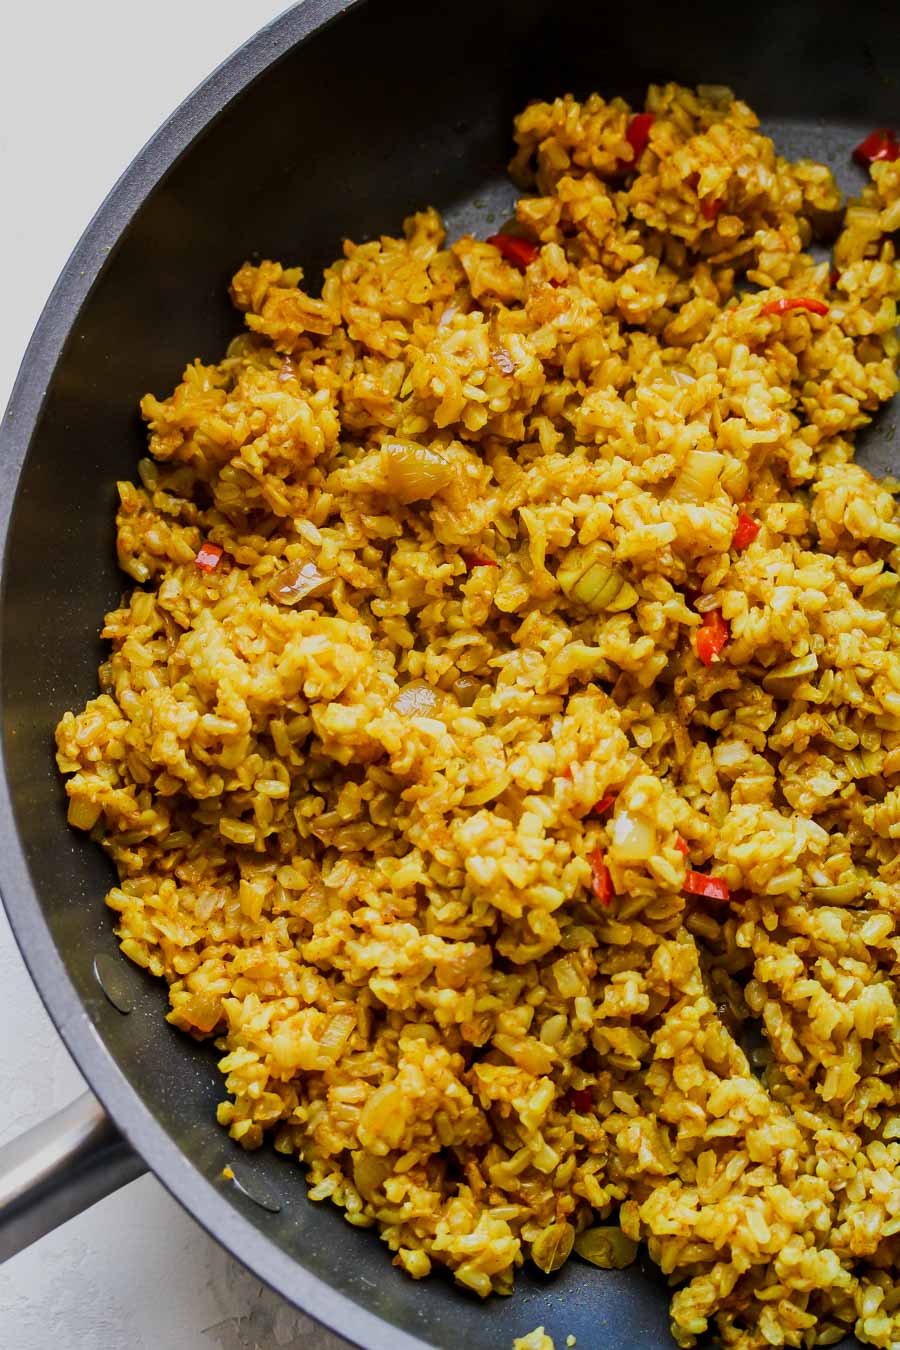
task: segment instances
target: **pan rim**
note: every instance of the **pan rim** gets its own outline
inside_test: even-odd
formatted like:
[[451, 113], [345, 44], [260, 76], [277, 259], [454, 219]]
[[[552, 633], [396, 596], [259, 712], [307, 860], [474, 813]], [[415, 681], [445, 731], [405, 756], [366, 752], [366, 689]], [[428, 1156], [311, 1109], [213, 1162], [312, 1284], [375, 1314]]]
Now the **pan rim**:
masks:
[[[15, 821], [3, 745], [0, 741], [0, 896], [20, 952], [46, 1010], [82, 1075], [126, 1140], [172, 1196], [211, 1236], [262, 1281], [328, 1328], [367, 1350], [433, 1350], [433, 1344], [400, 1329], [317, 1277], [250, 1221], [195, 1167], [133, 1089], [91, 1021], [67, 971], [42, 912]], [[166, 120], [115, 183], [77, 242], [46, 302], [24, 354], [0, 428], [0, 614], [5, 600], [9, 534], [20, 475], [44, 408], [52, 375], [80, 312], [132, 220], [181, 156], [240, 94], [294, 48], [366, 0], [301, 0], [252, 36], [208, 76]], [[3, 700], [3, 634], [0, 628], [0, 705]]]

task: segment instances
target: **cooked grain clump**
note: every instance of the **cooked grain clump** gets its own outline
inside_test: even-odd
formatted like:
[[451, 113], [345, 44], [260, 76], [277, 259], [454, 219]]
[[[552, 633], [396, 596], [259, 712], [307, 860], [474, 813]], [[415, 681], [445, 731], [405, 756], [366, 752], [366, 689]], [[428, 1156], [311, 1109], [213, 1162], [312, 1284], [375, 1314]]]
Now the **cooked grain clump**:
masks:
[[313, 299], [298, 268], [244, 265], [231, 290], [248, 328], [218, 365], [191, 364], [173, 395], [142, 402], [151, 437], [138, 484], [120, 484], [118, 557], [136, 586], [107, 618], [100, 696], [59, 723], [58, 744], [75, 826], [94, 831], [121, 878], [109, 895], [125, 954], [168, 982], [172, 1025], [220, 1046], [227, 1094], [218, 1119], [245, 1148], [264, 1142], [303, 1161], [313, 1200], [332, 1199], [356, 1226], [372, 1226], [414, 1278], [441, 1263], [475, 1293], [506, 1292], [526, 1259], [550, 1273], [569, 1258], [622, 1265], [640, 1239], [673, 1282], [672, 1335], [686, 1347], [711, 1326], [728, 1346], [834, 1344], [848, 1328], [881, 1348], [900, 1341], [900, 1055], [895, 974], [900, 938], [900, 645], [895, 624], [900, 540], [894, 490], [853, 463], [853, 436], [896, 391], [900, 163], [877, 163], [825, 263], [805, 252], [814, 234], [838, 228], [842, 203], [827, 167], [779, 159], [749, 108], [724, 90], [651, 87], [640, 122], [621, 100], [533, 104], [516, 120], [517, 244], [463, 238], [448, 246], [434, 210], [411, 216], [402, 236], [346, 246]]

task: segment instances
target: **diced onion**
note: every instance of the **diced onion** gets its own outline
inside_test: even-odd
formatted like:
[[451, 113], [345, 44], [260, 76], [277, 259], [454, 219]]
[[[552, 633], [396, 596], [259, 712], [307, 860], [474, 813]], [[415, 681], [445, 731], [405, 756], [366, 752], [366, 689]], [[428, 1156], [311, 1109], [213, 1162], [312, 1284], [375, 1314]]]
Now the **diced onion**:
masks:
[[614, 599], [606, 604], [606, 611], [614, 613], [623, 612], [631, 608], [637, 603], [639, 596], [635, 587], [628, 582], [624, 582]]
[[393, 710], [402, 716], [409, 717], [433, 717], [440, 705], [442, 695], [424, 680], [417, 679], [411, 681], [402, 688], [393, 703]]
[[281, 603], [292, 606], [302, 600], [315, 598], [327, 593], [335, 585], [335, 578], [322, 573], [312, 561], [297, 560], [290, 563], [275, 575], [269, 588], [270, 595]]
[[734, 94], [732, 90], [729, 86], [722, 84], [703, 84], [697, 86], [697, 92], [699, 97], [715, 103], [730, 101], [734, 100]]
[[448, 485], [453, 476], [452, 466], [442, 455], [426, 446], [412, 441], [389, 441], [382, 448], [382, 459], [386, 491], [403, 504], [408, 504], [416, 501], [430, 499]]
[[549, 1274], [559, 1269], [564, 1265], [572, 1250], [574, 1239], [574, 1229], [570, 1223], [563, 1221], [551, 1225], [545, 1229], [534, 1239], [531, 1249], [531, 1258], [535, 1265], [545, 1273]]
[[496, 347], [492, 347], [490, 351], [491, 359], [494, 365], [505, 375], [511, 375], [516, 372], [517, 366], [515, 361], [506, 347], [499, 343]]
[[656, 834], [654, 828], [646, 821], [631, 815], [625, 809], [618, 811], [613, 821], [611, 829], [612, 844], [617, 860], [623, 862], [634, 862], [645, 861], [655, 853], [657, 848]]
[[570, 593], [571, 597], [580, 601], [592, 609], [601, 610], [617, 595], [622, 585], [622, 578], [616, 571], [600, 563], [595, 563], [589, 567], [571, 588]]
[[594, 1265], [604, 1269], [622, 1269], [632, 1264], [637, 1257], [638, 1245], [619, 1228], [612, 1226], [597, 1226], [584, 1231], [575, 1239], [574, 1248], [578, 1256]]
[[762, 682], [764, 688], [770, 693], [779, 693], [785, 688], [789, 689], [793, 682], [812, 675], [817, 671], [818, 665], [817, 658], [814, 653], [808, 653], [804, 656], [787, 662], [773, 668], [767, 673]]
[[686, 456], [683, 465], [668, 494], [669, 500], [688, 502], [705, 502], [714, 494], [725, 460], [724, 456], [716, 451], [691, 450]]
[[452, 684], [452, 691], [461, 707], [471, 707], [475, 702], [481, 687], [481, 681], [471, 675], [462, 674]]
[[858, 899], [868, 888], [867, 879], [863, 873], [853, 873], [837, 883], [817, 885], [812, 888], [811, 894], [814, 899], [829, 904], [846, 904]]
[[572, 549], [564, 556], [556, 573], [557, 580], [564, 594], [595, 612], [624, 610], [631, 607], [638, 599], [638, 593], [612, 564], [612, 557], [607, 545]]

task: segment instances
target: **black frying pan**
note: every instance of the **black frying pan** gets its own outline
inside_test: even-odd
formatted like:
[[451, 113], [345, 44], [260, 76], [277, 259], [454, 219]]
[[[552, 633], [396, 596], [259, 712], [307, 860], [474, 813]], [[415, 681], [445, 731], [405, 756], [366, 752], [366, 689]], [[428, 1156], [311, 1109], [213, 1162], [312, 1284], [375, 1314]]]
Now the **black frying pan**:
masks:
[[[420, 1350], [426, 1346], [500, 1350], [541, 1322], [562, 1343], [574, 1332], [580, 1350], [668, 1347], [666, 1288], [650, 1265], [604, 1273], [572, 1260], [555, 1279], [524, 1271], [512, 1298], [477, 1302], [439, 1276], [417, 1285], [393, 1268], [375, 1234], [349, 1228], [334, 1208], [309, 1203], [297, 1165], [267, 1150], [243, 1156], [213, 1120], [222, 1091], [212, 1054], [165, 1026], [165, 990], [120, 958], [102, 897], [112, 880], [103, 856], [65, 826], [64, 795], [53, 761], [53, 729], [60, 714], [95, 692], [99, 623], [122, 589], [113, 552], [114, 481], [131, 475], [143, 444], [136, 403], [146, 389], [167, 393], [191, 357], [216, 358], [240, 324], [224, 298], [228, 279], [242, 260], [259, 255], [302, 263], [311, 277], [339, 252], [341, 239], [397, 231], [405, 213], [432, 202], [445, 213], [451, 232], [491, 233], [515, 196], [504, 175], [513, 113], [532, 97], [592, 89], [639, 98], [648, 81], [729, 83], [755, 107], [785, 153], [826, 159], [846, 188], [862, 181], [848, 154], [863, 132], [900, 119], [900, 5], [818, 0], [734, 5], [698, 0], [692, 6], [645, 0], [624, 7], [593, 0], [460, 0], [451, 5], [410, 0], [307, 0], [262, 32], [203, 85], [144, 150], [105, 202], [69, 261], [34, 334], [0, 432], [0, 543], [4, 544], [0, 617], [0, 699], [3, 769], [0, 779], [0, 888], [23, 953], [57, 1028], [121, 1135], [91, 1105], [79, 1104], [37, 1136], [0, 1154], [0, 1252], [14, 1249], [148, 1165], [201, 1223], [254, 1272], [300, 1306], [369, 1350]], [[864, 441], [863, 458], [876, 466], [890, 463], [891, 411]], [[224, 1164], [232, 1163], [242, 1187], [219, 1178]]]

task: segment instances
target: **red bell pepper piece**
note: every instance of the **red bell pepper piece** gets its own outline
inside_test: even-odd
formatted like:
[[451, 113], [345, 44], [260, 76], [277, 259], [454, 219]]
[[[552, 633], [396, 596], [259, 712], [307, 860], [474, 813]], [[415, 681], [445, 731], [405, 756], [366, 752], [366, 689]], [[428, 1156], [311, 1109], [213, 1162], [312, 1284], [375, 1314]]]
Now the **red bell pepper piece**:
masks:
[[499, 563], [496, 561], [477, 554], [467, 553], [462, 553], [461, 557], [468, 571], [478, 567], [499, 567]]
[[593, 1106], [593, 1095], [590, 1089], [571, 1089], [570, 1096], [573, 1109], [582, 1114], [584, 1114], [592, 1110]]
[[598, 848], [591, 852], [588, 858], [592, 872], [592, 891], [597, 900], [603, 905], [608, 907], [611, 903], [614, 893], [610, 874], [605, 862], [602, 849]]
[[723, 901], [730, 900], [730, 891], [727, 883], [721, 878], [706, 875], [696, 871], [688, 870], [683, 885], [684, 892], [705, 898]]
[[649, 141], [650, 130], [655, 120], [655, 114], [647, 112], [635, 114], [631, 119], [626, 130], [625, 138], [631, 146], [634, 152], [632, 164], [636, 164], [645, 149]]
[[732, 547], [739, 551], [743, 550], [748, 547], [759, 534], [761, 526], [743, 511], [738, 514], [738, 522], [732, 540]]
[[607, 794], [598, 801], [592, 808], [591, 814], [600, 815], [606, 812], [614, 803], [616, 799], [614, 794]]
[[710, 199], [706, 198], [700, 201], [700, 207], [701, 213], [705, 220], [711, 222], [717, 219], [724, 205], [724, 199], [720, 198]]
[[196, 565], [203, 571], [210, 573], [216, 569], [223, 556], [223, 549], [215, 544], [205, 542], [201, 546], [194, 559]]
[[804, 310], [819, 315], [826, 315], [829, 311], [830, 306], [826, 302], [816, 298], [794, 297], [782, 297], [766, 303], [759, 312], [764, 315], [782, 315], [791, 310]]
[[686, 857], [689, 851], [689, 846], [682, 836], [680, 834], [676, 837], [675, 848]]
[[520, 270], [524, 272], [528, 265], [536, 259], [539, 253], [539, 246], [524, 238], [504, 233], [499, 233], [488, 237], [486, 242], [496, 247], [504, 258]]
[[719, 658], [719, 654], [729, 640], [730, 629], [720, 610], [714, 609], [705, 614], [701, 625], [697, 632], [696, 647], [698, 658], [708, 667]]
[[852, 151], [852, 158], [865, 169], [875, 162], [893, 162], [900, 158], [900, 145], [897, 140], [896, 134], [892, 129], [881, 128], [873, 131]]

